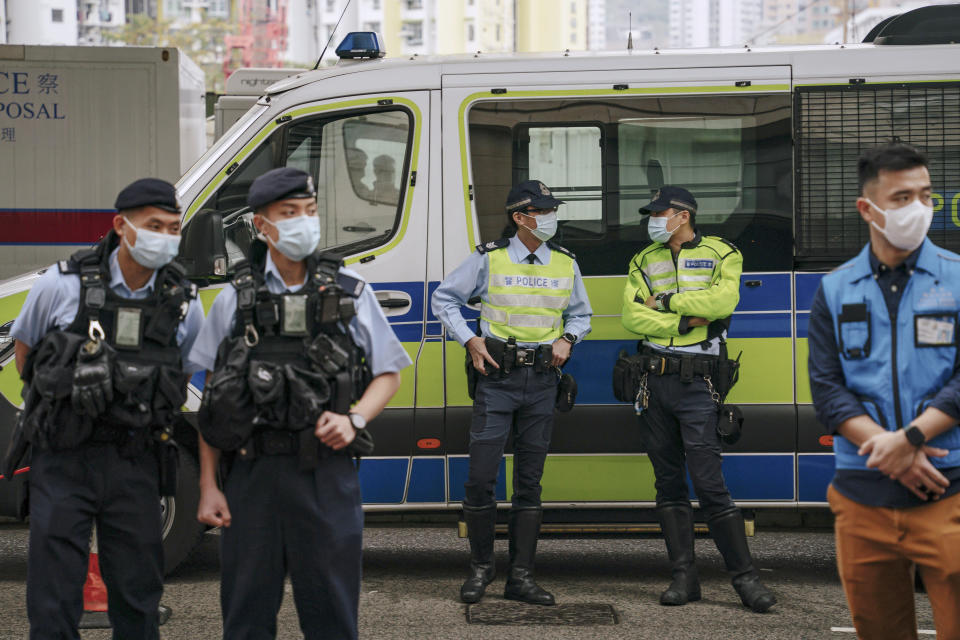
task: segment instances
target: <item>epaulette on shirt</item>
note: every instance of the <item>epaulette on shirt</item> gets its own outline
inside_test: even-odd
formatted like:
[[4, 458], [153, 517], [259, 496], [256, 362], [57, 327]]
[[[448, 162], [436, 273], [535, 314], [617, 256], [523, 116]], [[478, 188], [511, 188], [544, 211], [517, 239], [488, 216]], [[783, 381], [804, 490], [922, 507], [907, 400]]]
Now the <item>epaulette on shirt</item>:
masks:
[[546, 244], [550, 249], [561, 253], [569, 257], [574, 260], [576, 259], [576, 255], [568, 249], [549, 240]]
[[337, 283], [343, 291], [345, 293], [355, 298], [358, 298], [363, 290], [366, 283], [362, 280], [339, 272], [337, 276]]
[[717, 236], [713, 236], [715, 237], [735, 251], [739, 251], [739, 250], [735, 245], [735, 244], [728, 240], [724, 238]]
[[476, 250], [481, 254], [494, 250], [508, 247], [510, 243], [510, 238], [499, 238], [499, 239], [480, 244], [476, 246]]

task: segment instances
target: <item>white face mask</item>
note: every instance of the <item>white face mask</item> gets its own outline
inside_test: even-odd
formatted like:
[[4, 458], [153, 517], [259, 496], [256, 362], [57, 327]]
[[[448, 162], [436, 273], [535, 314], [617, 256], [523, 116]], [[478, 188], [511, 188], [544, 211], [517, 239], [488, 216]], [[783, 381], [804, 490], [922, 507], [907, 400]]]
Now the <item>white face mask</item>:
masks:
[[652, 240], [664, 244], [668, 243], [673, 234], [676, 230], [676, 228], [672, 231], [667, 231], [667, 222], [681, 213], [679, 211], [671, 216], [665, 217], [655, 217], [651, 216], [648, 222], [648, 232]]
[[175, 235], [160, 233], [137, 227], [127, 221], [130, 227], [134, 229], [136, 234], [135, 244], [130, 244], [125, 233], [123, 235], [123, 241], [135, 261], [142, 266], [151, 269], [159, 269], [173, 260], [177, 255], [181, 238], [179, 234]]
[[275, 243], [266, 233], [267, 241], [289, 259], [296, 261], [301, 260], [313, 253], [319, 243], [321, 236], [320, 224], [316, 215], [301, 215], [273, 222], [264, 217], [264, 221], [274, 226], [278, 232], [278, 238]]
[[878, 212], [882, 213], [885, 220], [885, 226], [881, 229], [874, 220], [870, 223], [895, 247], [907, 251], [913, 251], [923, 243], [932, 221], [933, 213], [933, 207], [925, 205], [917, 199], [901, 208], [882, 210], [868, 198], [864, 199]]
[[537, 228], [525, 227], [538, 239], [542, 242], [550, 240], [556, 234], [558, 223], [557, 214], [556, 210], [551, 212], [534, 216], [521, 212], [522, 215], [536, 219]]

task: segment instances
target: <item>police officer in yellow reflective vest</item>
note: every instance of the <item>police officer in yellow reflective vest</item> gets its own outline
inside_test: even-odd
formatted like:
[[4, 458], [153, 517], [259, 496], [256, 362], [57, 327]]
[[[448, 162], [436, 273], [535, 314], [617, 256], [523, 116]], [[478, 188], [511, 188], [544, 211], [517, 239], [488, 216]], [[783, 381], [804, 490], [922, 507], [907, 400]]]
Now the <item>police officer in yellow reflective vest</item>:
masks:
[[637, 403], [643, 440], [656, 475], [657, 509], [672, 566], [673, 581], [659, 599], [662, 605], [680, 605], [700, 599], [701, 593], [694, 561], [694, 522], [685, 475], [685, 462], [707, 524], [744, 605], [759, 613], [768, 610], [777, 600], [761, 583], [748, 549], [742, 515], [732, 501], [721, 473], [721, 446], [717, 430], [719, 410], [714, 384], [731, 316], [739, 300], [739, 284], [743, 258], [735, 246], [720, 237], [704, 236], [694, 227], [698, 204], [689, 190], [665, 185], [639, 213], [650, 216], [648, 228], [652, 242], [632, 259], [623, 298], [622, 321], [625, 328], [641, 336], [640, 357], [645, 373]]
[[[508, 435], [514, 434], [514, 491], [508, 520], [510, 571], [504, 592], [505, 598], [543, 605], [554, 605], [554, 596], [534, 583], [533, 563], [541, 520], [541, 479], [552, 432], [554, 407], [557, 399], [558, 368], [568, 360], [573, 346], [589, 332], [592, 312], [574, 255], [550, 241], [557, 229], [557, 207], [561, 204], [540, 181], [528, 180], [511, 189], [506, 206], [510, 236], [483, 244], [442, 282], [432, 297], [432, 309], [452, 337], [466, 347], [477, 375], [469, 445], [470, 465], [463, 506], [471, 547], [471, 571], [459, 594], [465, 603], [478, 602], [495, 576], [493, 553], [496, 516], [495, 483]], [[483, 300], [478, 331], [471, 329], [459, 309], [475, 296]]]

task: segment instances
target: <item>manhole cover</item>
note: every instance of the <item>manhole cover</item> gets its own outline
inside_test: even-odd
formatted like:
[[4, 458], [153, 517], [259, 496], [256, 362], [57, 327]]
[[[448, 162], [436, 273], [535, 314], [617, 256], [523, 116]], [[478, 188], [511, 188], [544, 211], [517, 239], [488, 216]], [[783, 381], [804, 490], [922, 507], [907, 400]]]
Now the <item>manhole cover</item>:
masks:
[[471, 624], [500, 625], [550, 625], [583, 626], [613, 625], [617, 623], [616, 613], [612, 605], [602, 604], [580, 603], [562, 604], [548, 607], [509, 601], [491, 601], [467, 606], [467, 621]]

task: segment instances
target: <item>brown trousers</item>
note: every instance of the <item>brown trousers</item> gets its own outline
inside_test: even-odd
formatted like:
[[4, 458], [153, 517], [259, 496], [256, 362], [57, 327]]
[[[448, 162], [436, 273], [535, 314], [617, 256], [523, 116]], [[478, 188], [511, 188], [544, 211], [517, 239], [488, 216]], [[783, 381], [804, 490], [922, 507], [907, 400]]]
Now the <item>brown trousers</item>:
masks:
[[866, 506], [844, 497], [831, 485], [828, 490], [828, 501], [836, 518], [835, 531], [838, 568], [858, 637], [862, 640], [895, 640], [918, 638], [914, 599], [913, 566], [920, 573], [932, 606], [938, 640], [960, 640], [960, 494], [921, 506], [899, 509]]

